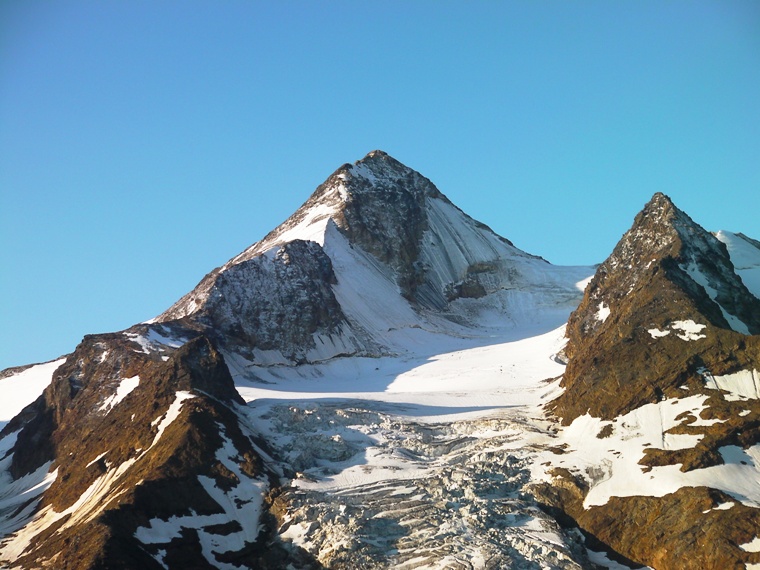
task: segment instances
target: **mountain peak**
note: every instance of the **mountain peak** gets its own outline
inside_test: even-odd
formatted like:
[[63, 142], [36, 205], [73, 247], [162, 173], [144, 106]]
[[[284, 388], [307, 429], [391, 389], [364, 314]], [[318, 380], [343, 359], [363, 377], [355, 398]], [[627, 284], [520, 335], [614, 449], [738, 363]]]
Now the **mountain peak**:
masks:
[[[231, 332], [225, 336], [251, 358], [255, 357], [246, 347], [254, 344], [258, 350], [279, 351], [287, 361], [305, 361], [342, 354], [378, 354], [377, 346], [385, 346], [382, 339], [374, 340], [353, 325], [362, 319], [351, 318], [341, 312], [333, 286], [352, 279], [341, 272], [350, 259], [374, 268], [378, 276], [404, 298], [405, 311], [412, 308], [446, 312], [459, 299], [479, 298], [503, 290], [514, 290], [544, 271], [547, 262], [523, 252], [457, 208], [427, 178], [378, 149], [354, 163], [341, 165], [292, 216], [261, 240], [219, 268], [208, 274], [198, 286], [156, 319], [162, 323], [194, 315], [208, 327]], [[283, 320], [263, 320], [262, 313], [284, 314], [300, 299], [293, 325], [283, 328]], [[317, 352], [313, 335], [326, 334], [334, 350]], [[463, 323], [470, 317], [451, 316]], [[287, 327], [287, 336], [275, 332]], [[341, 342], [332, 342], [339, 335]]]
[[654, 208], [675, 207], [675, 206], [671, 198], [667, 195], [661, 192], [656, 192], [645, 207], [645, 208], [649, 207]]
[[336, 189], [341, 202], [348, 203], [354, 200], [370, 200], [393, 201], [392, 196], [407, 192], [413, 195], [445, 198], [428, 179], [381, 150], [374, 150], [361, 159], [351, 164], [344, 164], [314, 193], [314, 197], [319, 196], [322, 201], [329, 198], [331, 189]]
[[370, 159], [377, 158], [381, 159], [385, 157], [392, 158], [389, 154], [384, 151], [378, 149], [376, 150], [370, 151], [362, 160], [361, 158], [362, 161]]
[[[608, 258], [599, 267], [586, 289], [583, 300], [568, 322], [566, 355], [570, 359], [564, 377], [565, 385], [574, 387], [554, 405], [567, 422], [590, 410], [592, 415], [608, 419], [657, 399], [658, 395], [678, 396], [681, 370], [696, 375], [697, 362], [708, 363], [723, 372], [734, 372], [739, 362], [725, 356], [723, 347], [743, 342], [740, 336], [760, 333], [760, 304], [738, 276], [725, 245], [676, 207], [671, 199], [658, 192], [644, 207]], [[647, 362], [649, 374], [641, 375], [631, 362]], [[686, 350], [682, 343], [700, 342], [697, 352]], [[600, 355], [612, 355], [605, 362]]]

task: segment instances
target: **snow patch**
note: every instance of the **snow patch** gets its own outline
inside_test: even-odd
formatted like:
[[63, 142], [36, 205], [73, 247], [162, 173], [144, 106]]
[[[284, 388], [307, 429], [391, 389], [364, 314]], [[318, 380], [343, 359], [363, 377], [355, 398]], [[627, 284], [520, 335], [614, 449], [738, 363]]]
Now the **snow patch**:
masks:
[[606, 321], [610, 314], [610, 308], [605, 305], [604, 302], [600, 302], [596, 315], [597, 320], [603, 323]]
[[660, 330], [656, 328], [652, 328], [654, 329], [648, 329], [647, 333], [648, 332], [652, 338], [660, 338], [669, 335], [671, 331], [667, 330]]
[[743, 550], [747, 552], [760, 552], [760, 537], [756, 537], [748, 543], [743, 544], [738, 546]]
[[[134, 536], [141, 542], [147, 545], [168, 543], [181, 535], [183, 529], [196, 529], [204, 558], [214, 567], [224, 570], [239, 570], [236, 565], [221, 562], [217, 560], [216, 555], [241, 550], [248, 544], [254, 543], [260, 531], [259, 520], [262, 508], [264, 494], [269, 487], [266, 478], [254, 479], [243, 473], [238, 463], [239, 453], [232, 442], [225, 434], [223, 426], [216, 424], [223, 443], [216, 453], [217, 460], [233, 473], [238, 478], [238, 484], [228, 490], [220, 489], [213, 478], [200, 475], [198, 480], [209, 495], [219, 506], [223, 512], [210, 515], [198, 515], [193, 512], [189, 515], [171, 517], [167, 520], [152, 519], [147, 526], [137, 528]], [[216, 534], [205, 528], [232, 522], [237, 522], [242, 530], [224, 534]]]
[[89, 467], [97, 462], [101, 459], [106, 455], [107, 455], [108, 451], [106, 451], [97, 456], [97, 457], [88, 463], [85, 468], [89, 468]]
[[707, 336], [703, 334], [699, 334], [701, 330], [705, 329], [707, 325], [695, 323], [693, 320], [685, 320], [681, 321], [675, 321], [670, 325], [673, 330], [680, 330], [682, 334], [675, 333], [677, 337], [685, 341], [699, 340]]
[[694, 262], [683, 268], [692, 279], [703, 288], [713, 302], [717, 304], [730, 327], [735, 331], [745, 335], [750, 335], [748, 327], [737, 317], [728, 312], [718, 301], [718, 292], [709, 282], [706, 276], [702, 273], [697, 265]]
[[182, 337], [173, 337], [165, 335], [160, 332], [164, 328], [160, 327], [149, 328], [147, 334], [129, 333], [124, 333], [127, 338], [136, 343], [142, 348], [139, 352], [150, 354], [154, 352], [165, 352], [167, 348], [172, 349], [177, 349], [184, 345], [189, 340]]
[[[731, 374], [719, 376], [714, 376], [708, 371], [704, 369], [699, 370], [705, 381], [705, 388], [730, 392], [724, 397], [728, 401], [735, 401], [751, 399], [760, 399], [760, 373], [756, 370], [744, 370]], [[746, 415], [743, 411], [740, 415]], [[745, 413], [749, 413], [748, 409]]]
[[696, 323], [692, 320], [684, 320], [682, 321], [674, 321], [669, 326], [671, 330], [661, 330], [657, 328], [648, 329], [648, 332], [652, 338], [658, 338], [666, 336], [672, 331], [681, 331], [676, 333], [677, 337], [685, 341], [689, 341], [702, 339], [707, 337], [699, 332], [706, 328], [706, 325]]
[[158, 418], [151, 423], [152, 426], [158, 424], [157, 432], [152, 443], [148, 449], [152, 448], [158, 442], [166, 428], [179, 416], [183, 402], [188, 399], [191, 399], [195, 397], [192, 393], [184, 391], [178, 391], [175, 396], [175, 399], [170, 406], [167, 411], [162, 417]]
[[122, 379], [116, 389], [115, 393], [104, 401], [102, 405], [98, 409], [98, 411], [104, 411], [107, 413], [120, 402], [139, 385], [140, 379], [138, 375], [130, 378]]
[[721, 511], [728, 510], [735, 506], [736, 503], [732, 502], [726, 502], [718, 505], [710, 509], [703, 511], [703, 514], [706, 514], [712, 511]]

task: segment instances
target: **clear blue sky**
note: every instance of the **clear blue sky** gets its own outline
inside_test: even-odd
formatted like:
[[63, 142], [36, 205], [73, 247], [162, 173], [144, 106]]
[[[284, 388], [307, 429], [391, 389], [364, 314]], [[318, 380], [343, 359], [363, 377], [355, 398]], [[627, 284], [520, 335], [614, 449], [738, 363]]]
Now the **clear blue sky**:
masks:
[[560, 265], [601, 263], [653, 192], [663, 191], [707, 229], [741, 231], [760, 239], [760, 3], [753, 1], [508, 2], [396, 1], [371, 2], [213, 1], [70, 1], [4, 0], [0, 5], [0, 368], [50, 359], [73, 349], [84, 334], [119, 330], [160, 313], [214, 268], [262, 237], [295, 210], [334, 169], [379, 148], [426, 175], [460, 207], [524, 249]]

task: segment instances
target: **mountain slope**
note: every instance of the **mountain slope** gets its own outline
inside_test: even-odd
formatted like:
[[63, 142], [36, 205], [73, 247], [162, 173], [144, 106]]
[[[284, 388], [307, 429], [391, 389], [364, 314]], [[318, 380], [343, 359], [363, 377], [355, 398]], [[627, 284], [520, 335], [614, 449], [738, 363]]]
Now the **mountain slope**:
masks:
[[[568, 320], [566, 356], [569, 360], [562, 381], [564, 392], [548, 406], [567, 426], [557, 437], [564, 456], [541, 455], [551, 486], [543, 489], [547, 505], [560, 508], [587, 532], [629, 558], [656, 568], [729, 568], [760, 561], [757, 555], [739, 546], [751, 542], [760, 521], [760, 383], [760, 303], [745, 287], [724, 244], [691, 220], [664, 195], [655, 194], [590, 282], [580, 305]], [[632, 535], [631, 526], [644, 529]]]
[[725, 231], [720, 231], [716, 233], [716, 238], [726, 245], [736, 272], [741, 278], [745, 285], [755, 297], [760, 298], [760, 242], [749, 237], [741, 233], [733, 233]]
[[[569, 361], [563, 380], [566, 392], [555, 404], [556, 413], [567, 423], [588, 411], [591, 415], [609, 419], [647, 403], [682, 394], [681, 386], [692, 381], [694, 390], [702, 381], [698, 370], [705, 367], [719, 375], [746, 369], [756, 358], [754, 349], [745, 350], [745, 343], [755, 344], [746, 335], [760, 332], [760, 301], [750, 293], [736, 273], [725, 246], [675, 207], [667, 197], [658, 193], [637, 217], [632, 228], [624, 236], [590, 282], [583, 300], [568, 322], [568, 343], [566, 351]], [[646, 363], [643, 375], [640, 367], [630, 366], [631, 361]]]
[[5, 521], [5, 532], [21, 529], [2, 543], [3, 558], [21, 567], [53, 566], [72, 568], [160, 568], [167, 566], [235, 568], [241, 562], [260, 564], [262, 555], [251, 550], [262, 528], [258, 521], [269, 480], [258, 452], [239, 421], [237, 409], [241, 402], [221, 356], [204, 336], [185, 337], [176, 330], [143, 327], [120, 333], [87, 337], [59, 368], [42, 396], [2, 431], [15, 442], [4, 461], [17, 489], [16, 495], [3, 498], [2, 514], [16, 513]]

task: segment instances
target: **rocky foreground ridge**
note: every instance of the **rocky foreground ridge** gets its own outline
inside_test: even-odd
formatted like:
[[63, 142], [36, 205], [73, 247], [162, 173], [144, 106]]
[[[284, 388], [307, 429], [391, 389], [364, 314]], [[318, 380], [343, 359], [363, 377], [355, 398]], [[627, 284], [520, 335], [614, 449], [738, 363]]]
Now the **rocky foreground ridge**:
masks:
[[[694, 222], [662, 193], [654, 195], [586, 288], [584, 299], [568, 320], [565, 354], [569, 361], [562, 380], [564, 392], [548, 406], [565, 426], [586, 415], [601, 419], [597, 434], [588, 434], [601, 440], [625, 431], [619, 418], [631, 418], [644, 407], [679, 407], [686, 399], [700, 404], [694, 409], [680, 409], [669, 426], [664, 423], [662, 444], [643, 448], [637, 467], [644, 472], [668, 466], [692, 474], [732, 462], [727, 450], [753, 450], [760, 441], [760, 403], [758, 399], [760, 360], [760, 300], [750, 292], [734, 269], [726, 245]], [[693, 485], [644, 501], [640, 496], [614, 497], [608, 503], [589, 508], [584, 502], [588, 481], [576, 473], [558, 470], [555, 485], [547, 491], [547, 502], [573, 518], [584, 529], [629, 558], [656, 568], [733, 568], [758, 559], [738, 546], [753, 541], [760, 522], [758, 507], [751, 500], [736, 502], [718, 489]], [[714, 511], [715, 504], [731, 505], [730, 510]], [[760, 485], [756, 474], [751, 474], [750, 486]], [[726, 473], [727, 477], [741, 477], [742, 473]], [[674, 441], [684, 435], [688, 444]]]
[[9, 568], [595, 568], [648, 565], [654, 568], [760, 568], [760, 286], [760, 244], [743, 234], [707, 233], [662, 194], [656, 194], [592, 278], [593, 268], [559, 268], [520, 250], [456, 208], [427, 178], [378, 150], [356, 163], [341, 166], [281, 227], [205, 277], [199, 285], [156, 319], [117, 333], [86, 336], [74, 352], [56, 363], [1, 372], [0, 395], [8, 397], [20, 382], [39, 382], [41, 393], [0, 431], [0, 561]]

